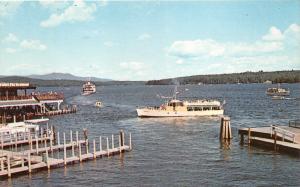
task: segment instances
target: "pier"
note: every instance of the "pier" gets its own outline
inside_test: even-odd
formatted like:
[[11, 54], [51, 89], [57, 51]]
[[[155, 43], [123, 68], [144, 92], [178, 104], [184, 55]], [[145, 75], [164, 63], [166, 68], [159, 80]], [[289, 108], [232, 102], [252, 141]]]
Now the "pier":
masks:
[[258, 146], [267, 148], [278, 152], [294, 154], [295, 155], [300, 156], [300, 120], [289, 121], [289, 126], [277, 125], [271, 125], [267, 127], [244, 128], [239, 128], [238, 132], [240, 136], [241, 142], [243, 145], [245, 142], [245, 136], [247, 136], [246, 142], [250, 145]]
[[[78, 130], [74, 134], [71, 130], [67, 139], [66, 133], [61, 133], [62, 137], [58, 131], [55, 138], [54, 133], [50, 136], [43, 135], [42, 137], [37, 137], [33, 140], [30, 135], [26, 140], [17, 140], [11, 144], [7, 143], [2, 145], [12, 146], [27, 143], [28, 147], [18, 150], [6, 150], [4, 149], [0, 150], [0, 178], [12, 177], [14, 175], [30, 173], [42, 169], [48, 169], [59, 167], [63, 167], [70, 164], [74, 164], [99, 158], [111, 156], [132, 150], [131, 133], [125, 139], [125, 134], [122, 130], [118, 135], [112, 135], [108, 137], [100, 137], [93, 139], [90, 143], [85, 130], [84, 133], [84, 138], [80, 140]], [[63, 155], [60, 159], [60, 151]], [[54, 155], [58, 155], [58, 158], [55, 158]], [[119, 143], [116, 145], [116, 140]], [[126, 141], [128, 145], [125, 144]], [[55, 152], [59, 154], [54, 154]]]

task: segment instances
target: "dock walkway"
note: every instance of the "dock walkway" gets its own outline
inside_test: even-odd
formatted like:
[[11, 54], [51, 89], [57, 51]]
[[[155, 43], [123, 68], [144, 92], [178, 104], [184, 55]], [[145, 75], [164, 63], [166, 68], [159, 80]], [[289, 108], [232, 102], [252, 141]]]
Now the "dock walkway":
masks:
[[[119, 136], [119, 144], [115, 147], [114, 135], [111, 136], [111, 142], [107, 136], [106, 139], [106, 146], [104, 150], [102, 147], [102, 136], [99, 137], [98, 142], [94, 139], [91, 145], [90, 144], [88, 139], [82, 140], [77, 139], [75, 142], [71, 139], [69, 143], [66, 143], [65, 134], [62, 144], [53, 145], [45, 140], [42, 144], [37, 143], [34, 149], [30, 146], [30, 149], [21, 151], [0, 150], [0, 177], [4, 178], [23, 173], [30, 173], [42, 169], [47, 169], [64, 166], [71, 164], [103, 157], [107, 157], [129, 151], [132, 149], [131, 138], [130, 132], [128, 140], [129, 145], [125, 145], [125, 136], [124, 132], [120, 132]], [[54, 151], [63, 151], [63, 158], [55, 158], [49, 157], [49, 153]], [[92, 145], [92, 151], [88, 148]], [[67, 155], [67, 149], [71, 150], [69, 151]]]
[[239, 128], [238, 132], [241, 138], [241, 143], [244, 143], [244, 136], [247, 136], [247, 142], [249, 145], [262, 146], [280, 152], [287, 153], [291, 153], [295, 155], [300, 156], [300, 128], [297, 128], [289, 126], [276, 126], [272, 125], [268, 127], [243, 128]]

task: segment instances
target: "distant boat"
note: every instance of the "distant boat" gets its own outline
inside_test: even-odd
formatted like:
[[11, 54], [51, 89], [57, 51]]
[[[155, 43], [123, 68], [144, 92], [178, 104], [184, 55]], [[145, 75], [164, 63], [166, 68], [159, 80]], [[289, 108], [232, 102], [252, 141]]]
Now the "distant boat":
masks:
[[98, 100], [95, 104], [96, 107], [101, 107], [102, 105], [103, 104], [99, 101]]
[[290, 91], [288, 89], [280, 88], [280, 84], [278, 84], [278, 86], [274, 88], [275, 87], [271, 88], [268, 88], [266, 92], [267, 95], [272, 96], [288, 96], [290, 95]]
[[94, 85], [91, 81], [87, 81], [87, 82], [83, 84], [82, 89], [82, 95], [88, 95], [92, 94], [96, 92], [96, 88], [95, 83]]

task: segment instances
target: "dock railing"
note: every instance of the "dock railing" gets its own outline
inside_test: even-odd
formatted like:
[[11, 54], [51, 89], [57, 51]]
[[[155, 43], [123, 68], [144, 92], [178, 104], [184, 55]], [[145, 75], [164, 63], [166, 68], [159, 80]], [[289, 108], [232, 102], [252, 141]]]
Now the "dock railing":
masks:
[[279, 127], [275, 125], [271, 125], [271, 134], [270, 132], [271, 138], [275, 133], [275, 131], [277, 135], [281, 135], [284, 142], [285, 139], [288, 140], [292, 141], [294, 144], [295, 140], [295, 136], [296, 137], [295, 133], [292, 132]]
[[289, 121], [289, 127], [300, 128], [300, 119], [296, 119], [298, 120], [293, 120]]

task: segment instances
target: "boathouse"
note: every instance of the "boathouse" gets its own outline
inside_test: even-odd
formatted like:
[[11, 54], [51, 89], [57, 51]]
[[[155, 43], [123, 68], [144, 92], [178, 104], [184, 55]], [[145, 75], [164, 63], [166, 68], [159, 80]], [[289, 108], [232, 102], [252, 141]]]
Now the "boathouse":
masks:
[[12, 122], [21, 121], [27, 119], [31, 119], [37, 116], [51, 115], [52, 114], [69, 113], [74, 111], [74, 108], [65, 110], [61, 110], [60, 104], [64, 101], [64, 96], [62, 93], [50, 92], [44, 93], [36, 92], [36, 86], [29, 83], [0, 83], [0, 124], [5, 124], [8, 122]]

